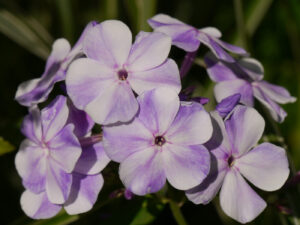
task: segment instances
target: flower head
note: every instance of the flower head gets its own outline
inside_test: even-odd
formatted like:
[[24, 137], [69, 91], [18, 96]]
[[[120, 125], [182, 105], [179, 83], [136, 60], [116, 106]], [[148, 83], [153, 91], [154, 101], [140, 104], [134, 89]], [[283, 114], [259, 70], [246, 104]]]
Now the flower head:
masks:
[[220, 40], [221, 32], [217, 29], [212, 27], [208, 27], [200, 29], [195, 28], [167, 15], [163, 14], [159, 14], [148, 20], [149, 25], [156, 31], [164, 33], [168, 35], [172, 38], [172, 44], [188, 52], [192, 52], [196, 51], [199, 47], [202, 42], [205, 45], [219, 58], [226, 61], [230, 62], [234, 61], [233, 59], [225, 50], [238, 54], [246, 54], [245, 50], [241, 48], [227, 43]]
[[297, 101], [296, 98], [291, 96], [289, 92], [284, 88], [267, 82], [263, 80], [264, 71], [262, 65], [257, 60], [250, 58], [243, 58], [230, 63], [218, 59], [212, 54], [207, 54], [205, 58], [208, 73], [211, 79], [217, 83], [214, 89], [215, 96], [218, 102], [229, 96], [237, 93], [241, 94], [241, 102], [249, 106], [254, 106], [254, 97], [257, 99], [267, 108], [274, 120], [282, 123], [287, 114], [277, 103], [283, 104]]
[[186, 192], [187, 198], [197, 204], [206, 204], [212, 200], [220, 189], [220, 203], [223, 210], [226, 214], [241, 223], [245, 223], [249, 222], [259, 215], [264, 209], [266, 205], [265, 201], [255, 193], [245, 180], [244, 177], [257, 187], [266, 191], [273, 191], [279, 189], [285, 182], [289, 174], [288, 161], [284, 149], [269, 143], [263, 143], [255, 147], [263, 132], [265, 123], [263, 119], [255, 109], [244, 106], [236, 106], [230, 117], [224, 121], [216, 111], [212, 113], [214, 130], [213, 137], [204, 145], [211, 151], [211, 168], [210, 173], [203, 183], [196, 187]]
[[175, 91], [164, 88], [158, 88], [144, 93], [137, 98], [140, 106], [140, 110], [138, 114], [131, 123], [117, 126], [105, 126], [103, 129], [103, 139], [106, 152], [111, 159], [121, 163], [119, 171], [120, 177], [126, 188], [135, 194], [142, 195], [160, 190], [164, 185], [167, 179], [171, 185], [178, 189], [185, 190], [198, 185], [206, 176], [209, 170], [209, 155], [207, 149], [200, 144], [205, 143], [210, 137], [212, 133], [212, 127], [209, 115], [199, 103], [190, 103], [184, 102], [180, 103], [178, 95]]
[[19, 85], [15, 98], [20, 104], [28, 107], [44, 101], [47, 99], [49, 94], [53, 88], [55, 83], [61, 81], [65, 79], [66, 71], [70, 63], [75, 59], [83, 56], [82, 46], [82, 42], [86, 32], [94, 26], [97, 22], [91, 21], [86, 27], [81, 36], [77, 42], [72, 49], [69, 43], [66, 39], [62, 38], [55, 41], [52, 47], [52, 51], [50, 55], [47, 60], [45, 70], [41, 77], [31, 80], [24, 82]]
[[88, 32], [84, 40], [84, 52], [89, 58], [79, 59], [72, 63], [67, 73], [66, 82], [68, 93], [76, 107], [85, 111], [92, 117], [95, 122], [102, 124], [110, 124], [118, 122], [128, 122], [134, 117], [138, 110], [138, 104], [135, 97], [134, 92], [139, 95], [148, 90], [159, 87], [165, 87], [172, 88], [178, 93], [181, 88], [179, 73], [176, 63], [172, 60], [167, 58], [171, 45], [171, 40], [167, 35], [160, 33], [152, 33], [140, 32], [132, 45], [132, 35], [129, 29], [124, 23], [114, 20], [108, 20], [96, 26]]

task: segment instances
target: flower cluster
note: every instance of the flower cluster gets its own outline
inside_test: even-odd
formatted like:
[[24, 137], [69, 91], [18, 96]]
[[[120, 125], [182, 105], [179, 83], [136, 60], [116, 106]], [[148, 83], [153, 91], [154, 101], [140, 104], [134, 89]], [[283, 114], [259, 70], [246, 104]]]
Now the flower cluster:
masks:
[[[24, 119], [21, 130], [26, 137], [22, 143], [15, 159], [16, 167], [26, 189], [21, 198], [22, 209], [29, 217], [37, 219], [52, 217], [58, 213], [63, 206], [68, 214], [76, 214], [86, 212], [92, 208], [104, 183], [101, 172], [111, 160], [120, 163], [119, 176], [129, 194], [144, 195], [160, 191], [167, 182], [176, 189], [185, 191], [187, 198], [196, 204], [207, 204], [215, 197], [220, 189], [220, 203], [223, 210], [227, 215], [242, 223], [250, 222], [266, 208], [266, 202], [254, 192], [245, 179], [262, 190], [271, 191], [279, 189], [285, 182], [289, 174], [289, 168], [285, 150], [270, 143], [257, 144], [264, 132], [265, 120], [253, 107], [255, 97], [268, 109], [275, 120], [281, 123], [287, 115], [277, 103], [287, 103], [296, 101], [286, 89], [263, 81], [263, 68], [257, 60], [249, 58], [245, 50], [222, 41], [220, 31], [211, 27], [197, 29], [167, 15], [159, 14], [148, 20], [154, 32], [140, 32], [132, 44], [132, 33], [122, 21], [110, 20], [100, 23], [92, 22], [88, 24], [78, 41], [72, 49], [66, 39], [58, 39], [53, 45], [53, 49], [47, 61], [45, 71], [40, 78], [25, 82], [19, 86], [15, 98], [21, 104], [29, 108], [29, 113]], [[193, 87], [182, 91], [181, 79], [188, 71], [201, 42], [211, 50], [205, 57], [205, 61], [209, 77], [217, 83], [214, 90], [216, 99], [219, 102], [214, 111], [207, 112], [203, 105], [209, 100], [201, 97], [190, 97]], [[176, 62], [168, 57], [172, 44], [186, 51], [188, 56], [179, 71]], [[63, 82], [65, 96], [60, 95], [51, 101], [47, 99], [56, 82]], [[94, 134], [92, 129], [96, 123], [102, 125], [102, 132]], [[49, 105], [40, 110], [37, 104], [50, 101]]]

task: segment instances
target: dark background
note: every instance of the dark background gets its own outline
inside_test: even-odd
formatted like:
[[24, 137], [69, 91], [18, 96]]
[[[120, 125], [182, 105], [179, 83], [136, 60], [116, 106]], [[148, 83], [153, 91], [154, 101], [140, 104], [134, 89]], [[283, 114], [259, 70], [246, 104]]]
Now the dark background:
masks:
[[[181, 0], [59, 0], [0, 0], [0, 119], [0, 136], [12, 145], [11, 152], [3, 153], [6, 145], [1, 140], [0, 149], [0, 224], [119, 224], [176, 224], [168, 205], [152, 196], [141, 198], [135, 197], [132, 201], [125, 200], [123, 196], [111, 198], [106, 197], [112, 192], [123, 187], [116, 176], [117, 170], [116, 165], [112, 164], [104, 172], [106, 184], [93, 211], [89, 213], [78, 216], [69, 217], [62, 213], [55, 219], [48, 221], [33, 221], [27, 218], [21, 210], [19, 200], [23, 187], [14, 167], [14, 157], [20, 143], [24, 138], [19, 130], [23, 118], [28, 109], [17, 104], [14, 98], [17, 87], [21, 82], [38, 77], [43, 73], [46, 59], [50, 51], [53, 41], [58, 38], [64, 37], [74, 44], [86, 24], [92, 20], [102, 21], [106, 19], [120, 19], [129, 25], [135, 35], [140, 30], [150, 31], [150, 27], [146, 24], [146, 20], [157, 13], [166, 13], [198, 28], [209, 26], [214, 26], [221, 30], [225, 41], [242, 46], [250, 52], [251, 56], [261, 61], [265, 69], [265, 80], [286, 87], [292, 95], [300, 98], [300, 2], [296, 0]], [[284, 105], [284, 109], [289, 113], [283, 124], [275, 125], [268, 121], [265, 139], [287, 147], [289, 155], [293, 162], [291, 166], [292, 172], [300, 169], [300, 105], [298, 100], [295, 104]], [[297, 204], [289, 202], [299, 202], [297, 188], [284, 189], [275, 193], [259, 193], [269, 203], [269, 207], [252, 224], [299, 224]], [[196, 206], [188, 202], [183, 205], [182, 210], [189, 224], [236, 224], [221, 212], [217, 200], [206, 206]], [[184, 82], [184, 86], [191, 84], [197, 85], [197, 93], [206, 97], [212, 97], [213, 84], [208, 80], [204, 69], [195, 64]], [[171, 56], [180, 64], [184, 56], [184, 51], [172, 48]], [[293, 216], [280, 213], [277, 208], [278, 203], [294, 211]], [[179, 203], [182, 199], [182, 194], [174, 190], [168, 190], [168, 196], [173, 196]], [[202, 47], [197, 56], [201, 58], [207, 49]], [[207, 106], [208, 110], [213, 107], [213, 101]]]

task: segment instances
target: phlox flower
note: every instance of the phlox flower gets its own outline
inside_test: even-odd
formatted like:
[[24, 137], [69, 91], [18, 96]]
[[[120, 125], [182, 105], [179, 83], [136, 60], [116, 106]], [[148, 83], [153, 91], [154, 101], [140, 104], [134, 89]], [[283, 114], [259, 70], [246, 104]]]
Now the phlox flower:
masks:
[[192, 52], [196, 51], [199, 47], [202, 42], [205, 45], [219, 58], [226, 61], [230, 62], [235, 61], [225, 50], [238, 54], [246, 54], [245, 50], [241, 48], [227, 43], [221, 40], [220, 39], [222, 35], [220, 31], [213, 27], [209, 27], [198, 29], [194, 27], [184, 23], [176, 19], [164, 14], [159, 14], [148, 20], [149, 25], [156, 31], [164, 33], [168, 35], [172, 38], [172, 44], [188, 52]]
[[[22, 132], [27, 138], [22, 143], [19, 151], [16, 156], [15, 162], [17, 170], [21, 177], [24, 185], [26, 189], [21, 198], [21, 204], [22, 208], [27, 215], [35, 219], [48, 218], [53, 216], [58, 213], [63, 205], [69, 214], [75, 214], [88, 211], [96, 201], [99, 192], [103, 184], [103, 179], [100, 172], [106, 165], [110, 161], [103, 150], [102, 143], [98, 143], [90, 145], [81, 144], [78, 138], [82, 139], [85, 134], [89, 133], [94, 123], [91, 120], [84, 112], [74, 108], [71, 102], [67, 103], [67, 99], [63, 96], [58, 96], [53, 102], [41, 111], [36, 107], [31, 107], [29, 115], [25, 117], [22, 127]], [[74, 125], [81, 126], [74, 130]]]
[[128, 27], [122, 22], [115, 20], [108, 20], [95, 26], [86, 34], [83, 45], [83, 49], [88, 58], [78, 59], [71, 64], [66, 77], [67, 92], [77, 108], [83, 110], [89, 114], [95, 122], [106, 125], [118, 122], [128, 122], [134, 117], [138, 110], [139, 106], [135, 97], [135, 93], [139, 95], [148, 90], [159, 87], [166, 87], [174, 89], [178, 94], [181, 86], [178, 68], [175, 62], [171, 59], [167, 59], [171, 45], [171, 40], [167, 35], [160, 33], [155, 33], [140, 32], [137, 36], [135, 41], [132, 45], [132, 35]]
[[297, 101], [296, 98], [291, 96], [289, 92], [283, 87], [269, 83], [263, 80], [264, 71], [262, 65], [256, 60], [252, 58], [242, 58], [232, 63], [229, 63], [218, 59], [212, 54], [207, 54], [205, 57], [205, 62], [207, 66], [207, 71], [211, 79], [217, 83], [214, 89], [215, 96], [218, 102], [231, 95], [237, 93], [241, 94], [241, 102], [249, 106], [254, 106], [254, 98], [261, 102], [267, 109], [275, 121], [279, 122], [283, 122], [287, 114], [277, 103], [283, 104]]
[[72, 49], [69, 43], [66, 39], [62, 38], [58, 39], [53, 43], [52, 47], [52, 51], [50, 55], [47, 60], [45, 70], [41, 77], [24, 82], [19, 85], [15, 98], [20, 104], [28, 107], [46, 100], [49, 94], [53, 88], [55, 83], [64, 80], [66, 75], [66, 71], [70, 63], [75, 59], [84, 55], [82, 49], [82, 42], [85, 35], [87, 31], [97, 24], [96, 22], [92, 21], [87, 25], [79, 39]]
[[254, 109], [249, 107], [238, 105], [224, 122], [217, 111], [212, 112], [212, 119], [214, 130], [212, 137], [205, 145], [210, 151], [211, 155], [211, 169], [207, 178], [198, 186], [186, 192], [187, 198], [196, 204], [206, 204], [210, 202], [220, 190], [220, 203], [221, 207], [226, 214], [241, 223], [245, 223], [249, 222], [255, 218], [263, 211], [266, 206], [266, 202], [258, 195], [254, 191], [245, 180], [244, 177], [255, 186], [266, 191], [273, 191], [279, 189], [285, 182], [289, 174], [288, 160], [284, 149], [269, 143], [263, 143], [255, 146], [263, 134], [265, 123], [260, 114]]
[[128, 190], [137, 195], [142, 195], [155, 192], [161, 189], [165, 185], [166, 180], [174, 187], [181, 190], [186, 190], [199, 184], [206, 177], [210, 167], [210, 160], [208, 151], [202, 144], [206, 142], [211, 136], [212, 132], [212, 126], [210, 117], [201, 104], [194, 102], [180, 102], [178, 95], [174, 90], [163, 88], [158, 88], [145, 92], [137, 98], [140, 108], [139, 112], [132, 122], [115, 126], [103, 126], [103, 141], [105, 150], [108, 156], [113, 160], [120, 163], [119, 174], [122, 181]]

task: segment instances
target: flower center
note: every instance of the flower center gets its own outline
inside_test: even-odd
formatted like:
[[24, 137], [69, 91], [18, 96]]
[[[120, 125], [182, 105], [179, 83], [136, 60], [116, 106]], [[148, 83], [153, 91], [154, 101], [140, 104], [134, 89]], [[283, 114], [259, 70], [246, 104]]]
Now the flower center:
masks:
[[155, 139], [155, 145], [162, 146], [164, 144], [165, 144], [166, 141], [164, 137], [162, 136], [156, 136]]
[[126, 70], [122, 69], [118, 71], [118, 74], [119, 80], [123, 80], [122, 81], [126, 80], [128, 76], [128, 72]]
[[232, 167], [234, 164], [235, 160], [233, 156], [230, 156], [227, 161], [229, 167]]

